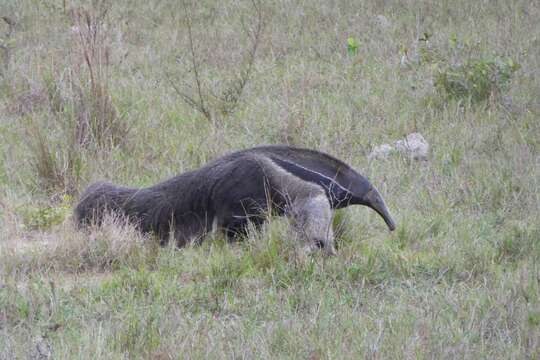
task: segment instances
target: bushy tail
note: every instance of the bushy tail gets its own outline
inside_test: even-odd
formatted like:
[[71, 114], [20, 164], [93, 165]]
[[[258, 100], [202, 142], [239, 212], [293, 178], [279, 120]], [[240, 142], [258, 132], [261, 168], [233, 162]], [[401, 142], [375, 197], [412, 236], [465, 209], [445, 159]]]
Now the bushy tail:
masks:
[[94, 223], [99, 224], [101, 223], [105, 214], [109, 212], [113, 212], [119, 215], [125, 215], [125, 211], [124, 206], [126, 202], [133, 194], [137, 190], [119, 186], [106, 182], [98, 182], [89, 186], [80, 197], [80, 201], [74, 210], [75, 219], [78, 224], [84, 226]]

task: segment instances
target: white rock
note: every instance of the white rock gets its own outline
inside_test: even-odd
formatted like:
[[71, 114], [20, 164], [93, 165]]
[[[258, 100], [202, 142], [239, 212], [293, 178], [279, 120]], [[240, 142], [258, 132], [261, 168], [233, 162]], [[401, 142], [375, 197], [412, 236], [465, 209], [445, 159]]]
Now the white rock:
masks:
[[394, 145], [397, 151], [404, 155], [409, 156], [416, 160], [427, 160], [428, 153], [429, 149], [429, 145], [422, 135], [419, 133], [412, 133], [407, 135], [405, 139], [396, 141]]
[[429, 149], [429, 144], [420, 133], [412, 133], [407, 135], [405, 139], [401, 139], [394, 142], [393, 145], [387, 144], [376, 146], [368, 156], [369, 160], [380, 158], [385, 158], [394, 153], [399, 153], [405, 156], [407, 156], [415, 160], [427, 160]]
[[370, 160], [376, 158], [384, 158], [388, 156], [391, 152], [395, 151], [394, 147], [388, 144], [381, 144], [383, 145], [376, 146], [368, 156], [369, 161]]
[[377, 25], [384, 29], [385, 29], [389, 28], [391, 24], [388, 18], [381, 14], [375, 16], [375, 21]]
[[52, 349], [50, 343], [44, 338], [40, 336], [39, 336], [34, 339], [34, 341], [35, 347], [30, 356], [33, 359], [50, 359], [52, 355]]

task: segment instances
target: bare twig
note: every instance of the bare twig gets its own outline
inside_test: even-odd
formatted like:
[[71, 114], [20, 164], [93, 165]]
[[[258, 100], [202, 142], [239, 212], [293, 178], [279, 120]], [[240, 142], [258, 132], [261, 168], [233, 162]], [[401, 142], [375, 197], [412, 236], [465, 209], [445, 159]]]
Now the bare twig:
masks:
[[172, 75], [168, 73], [166, 73], [166, 78], [169, 83], [173, 88], [177, 94], [181, 97], [183, 101], [187, 103], [187, 104], [203, 114], [210, 122], [212, 118], [210, 114], [203, 106], [200, 102], [189, 95], [181, 91], [181, 89], [176, 85], [172, 79]]
[[191, 66], [196, 86], [197, 96], [197, 100], [183, 92], [169, 80], [175, 90], [187, 104], [191, 106], [204, 115], [208, 121], [212, 121], [212, 115], [207, 106], [203, 92], [199, 68], [198, 58], [196, 52], [193, 38], [192, 17], [187, 5], [185, 1], [183, 1], [185, 20], [188, 32], [189, 48], [191, 59]]
[[234, 79], [224, 90], [215, 92], [209, 87], [205, 85], [201, 75], [201, 64], [200, 57], [197, 53], [194, 37], [193, 18], [186, 2], [183, 2], [188, 40], [188, 47], [190, 55], [190, 70], [193, 74], [193, 81], [194, 85], [185, 84], [181, 87], [177, 85], [178, 81], [173, 81], [173, 76], [166, 72], [166, 78], [176, 92], [185, 103], [199, 112], [210, 122], [215, 122], [215, 113], [220, 113], [223, 115], [229, 115], [235, 111], [246, 86], [250, 79], [253, 71], [258, 49], [264, 28], [264, 18], [261, 4], [259, 0], [252, 0], [252, 4], [256, 18], [254, 28], [251, 30], [244, 26], [244, 31], [250, 40], [250, 46], [243, 59], [238, 75], [234, 76]]
[[4, 74], [8, 72], [9, 62], [11, 55], [11, 48], [9, 43], [12, 35], [16, 26], [16, 22], [11, 18], [6, 16], [1, 16], [2, 20], [8, 25], [8, 29], [6, 33], [5, 32], [5, 37], [4, 41], [0, 42], [0, 49], [4, 50], [3, 68], [2, 75], [6, 75]]
[[[191, 17], [187, 15], [187, 10], [186, 13], [186, 19], [188, 30], [189, 43], [191, 55], [192, 65], [194, 76], [196, 83], [199, 104], [201, 110], [208, 120], [211, 120], [211, 116], [205, 104], [204, 96], [203, 96], [200, 76], [199, 71], [199, 67], [196, 54], [193, 40], [192, 27]], [[185, 7], [185, 1], [184, 4]]]
[[3, 16], [2, 19], [7, 23], [8, 27], [8, 33], [7, 31], [6, 36], [7, 38], [11, 37], [12, 34], [16, 25], [16, 22], [12, 19], [6, 16]]
[[264, 22], [261, 4], [257, 0], [252, 0], [252, 5], [256, 13], [257, 18], [254, 31], [250, 35], [248, 29], [244, 29], [251, 39], [251, 47], [246, 56], [245, 67], [240, 72], [235, 83], [232, 84], [230, 88], [225, 91], [222, 98], [228, 105], [224, 110], [227, 115], [235, 111], [245, 87], [249, 80], [254, 66], [257, 52], [264, 27]]

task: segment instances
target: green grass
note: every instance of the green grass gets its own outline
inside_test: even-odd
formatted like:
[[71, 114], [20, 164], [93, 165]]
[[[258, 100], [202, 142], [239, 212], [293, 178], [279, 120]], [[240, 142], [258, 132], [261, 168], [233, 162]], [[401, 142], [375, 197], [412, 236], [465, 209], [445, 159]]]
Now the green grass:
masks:
[[[0, 20], [0, 182], [0, 358], [148, 358], [155, 359], [198, 358], [401, 358], [533, 359], [540, 358], [540, 86], [539, 5], [531, 1], [381, 2], [298, 3], [273, 0], [262, 3], [264, 26], [252, 72], [234, 112], [224, 115], [218, 102], [211, 103], [212, 122], [182, 99], [170, 82], [192, 97], [196, 95], [184, 6], [174, 1], [111, 1], [92, 61], [94, 89], [73, 13], [81, 5], [96, 13], [87, 1], [3, 1], [0, 12], [17, 23], [12, 29]], [[69, 212], [83, 187], [99, 179], [141, 187], [201, 165], [223, 153], [264, 143], [288, 143], [327, 151], [350, 163], [379, 187], [398, 223], [398, 230], [390, 234], [377, 214], [361, 206], [336, 212], [338, 256], [305, 255], [289, 237], [286, 219], [274, 219], [259, 232], [251, 232], [243, 242], [228, 244], [219, 236], [207, 239], [201, 246], [182, 249], [163, 248], [116, 219], [84, 233], [73, 226]], [[205, 1], [188, 8], [204, 97], [210, 90], [220, 94], [234, 85], [251, 42], [243, 28], [253, 28], [256, 18], [250, 2]], [[417, 130], [431, 145], [428, 162], [418, 162], [397, 156], [370, 162], [366, 158], [373, 146], [395, 140]], [[448, 72], [451, 82], [441, 83], [440, 71]], [[91, 133], [79, 127], [86, 123], [97, 126]], [[502, 68], [492, 64], [492, 58], [507, 61]]]

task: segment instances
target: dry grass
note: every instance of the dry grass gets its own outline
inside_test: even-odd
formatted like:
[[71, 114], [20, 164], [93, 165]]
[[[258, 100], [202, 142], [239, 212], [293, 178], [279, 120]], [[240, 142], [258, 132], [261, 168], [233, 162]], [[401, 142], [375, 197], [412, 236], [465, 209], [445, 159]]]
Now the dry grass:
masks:
[[[9, 56], [1, 58], [3, 69], [0, 85], [0, 358], [264, 358], [538, 358], [540, 345], [540, 152], [539, 7], [533, 1], [433, 2], [428, 1], [300, 4], [287, 1], [260, 2], [265, 27], [253, 43], [257, 21], [252, 2], [186, 2], [190, 17], [174, 1], [96, 2], [80, 7], [71, 2], [48, 1], [36, 3], [7, 0], [0, 11], [16, 21], [9, 38]], [[340, 228], [338, 257], [302, 256], [287, 235], [285, 220], [279, 219], [239, 244], [225, 244], [221, 238], [210, 239], [201, 246], [179, 250], [161, 247], [113, 218], [104, 227], [82, 232], [72, 227], [69, 214], [78, 192], [88, 183], [101, 178], [140, 187], [200, 165], [228, 151], [276, 141], [317, 148], [335, 154], [366, 174], [384, 195], [400, 226], [390, 235], [376, 214], [360, 207], [341, 210], [335, 219]], [[511, 59], [520, 67], [503, 86], [490, 74], [487, 100], [471, 101], [466, 92], [440, 94], [434, 84], [439, 71], [455, 71], [499, 59]], [[421, 132], [432, 146], [427, 163], [396, 157], [368, 163], [367, 155], [373, 146], [400, 138], [413, 131]], [[206, 100], [235, 88], [233, 111], [221, 112], [221, 100], [212, 104], [217, 121], [209, 121], [198, 108], [182, 101], [168, 79], [175, 79], [179, 91], [197, 101], [197, 75]], [[471, 76], [451, 74], [452, 78], [483, 82], [482, 68]], [[347, 51], [347, 38], [357, 39], [357, 51]], [[250, 80], [239, 82], [247, 66]], [[10, 30], [4, 22], [0, 34]]]
[[[108, 272], [113, 271], [133, 261], [137, 263], [144, 259], [151, 262], [152, 256], [149, 252], [155, 252], [157, 244], [151, 239], [146, 239], [135, 229], [119, 219], [108, 218], [100, 228], [92, 228], [87, 232], [76, 229], [70, 218], [50, 231], [24, 231], [3, 242], [1, 250], [4, 259], [0, 272], [5, 276], [23, 277], [35, 274], [55, 272], [78, 274], [86, 272]], [[149, 243], [148, 247], [143, 245]]]

